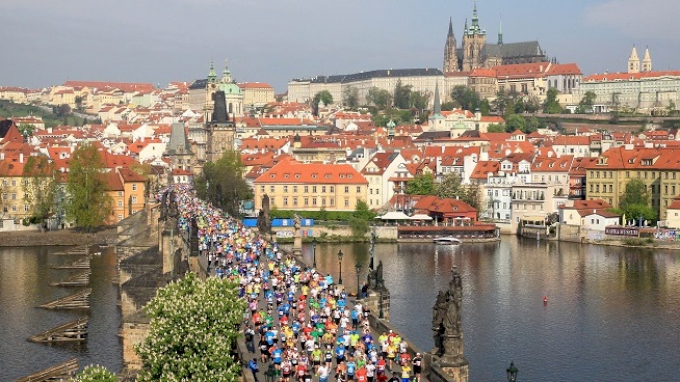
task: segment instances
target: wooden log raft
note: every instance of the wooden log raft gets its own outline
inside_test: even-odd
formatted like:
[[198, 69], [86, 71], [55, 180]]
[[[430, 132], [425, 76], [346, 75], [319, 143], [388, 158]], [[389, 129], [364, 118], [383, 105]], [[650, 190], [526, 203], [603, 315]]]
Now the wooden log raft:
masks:
[[16, 382], [45, 382], [68, 381], [75, 376], [79, 368], [78, 360], [75, 358], [61, 364], [50, 367], [20, 379]]
[[81, 291], [58, 299], [45, 304], [39, 306], [40, 308], [49, 309], [89, 309], [89, 299], [91, 292], [91, 287]]
[[59, 326], [42, 333], [33, 336], [28, 339], [31, 342], [44, 343], [67, 342], [82, 342], [87, 340], [87, 334], [88, 318], [86, 317]]
[[90, 267], [90, 260], [89, 256], [75, 261], [71, 263], [60, 265], [54, 266], [51, 268], [56, 269], [89, 269]]
[[77, 287], [88, 286], [90, 282], [91, 271], [89, 269], [88, 271], [82, 272], [71, 276], [59, 282], [50, 283], [51, 286], [64, 287]]
[[76, 255], [80, 256], [89, 254], [89, 246], [87, 245], [82, 245], [84, 246], [79, 246], [65, 251], [61, 251], [53, 253], [51, 254], [54, 255], [61, 256]]

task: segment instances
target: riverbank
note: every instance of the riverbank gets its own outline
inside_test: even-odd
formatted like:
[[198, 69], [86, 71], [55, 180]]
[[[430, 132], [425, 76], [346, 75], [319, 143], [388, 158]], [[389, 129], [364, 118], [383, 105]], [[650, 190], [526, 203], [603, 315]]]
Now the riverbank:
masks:
[[69, 229], [41, 232], [37, 231], [23, 232], [4, 232], [0, 233], [0, 247], [22, 247], [45, 246], [69, 246], [103, 244], [108, 244], [115, 243], [116, 237], [116, 227], [92, 233], [86, 233], [75, 230]]

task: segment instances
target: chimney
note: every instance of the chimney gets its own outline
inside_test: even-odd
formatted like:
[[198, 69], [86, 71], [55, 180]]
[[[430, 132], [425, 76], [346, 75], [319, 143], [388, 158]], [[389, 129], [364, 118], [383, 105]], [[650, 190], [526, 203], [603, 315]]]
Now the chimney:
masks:
[[21, 153], [19, 155], [19, 161], [20, 163], [24, 163], [24, 155], [25, 154]]

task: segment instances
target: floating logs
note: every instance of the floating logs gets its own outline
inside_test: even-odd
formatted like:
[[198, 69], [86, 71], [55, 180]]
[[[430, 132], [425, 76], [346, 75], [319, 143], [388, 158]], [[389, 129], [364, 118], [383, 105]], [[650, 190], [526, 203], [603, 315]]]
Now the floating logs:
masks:
[[91, 258], [87, 257], [75, 261], [71, 263], [62, 265], [54, 266], [51, 268], [58, 269], [89, 269], [90, 267], [90, 259]]
[[78, 360], [75, 358], [60, 364], [50, 367], [20, 379], [16, 382], [38, 382], [67, 381], [75, 376], [79, 368]]
[[90, 282], [91, 271], [89, 270], [84, 272], [78, 273], [67, 278], [59, 282], [50, 283], [51, 286], [62, 287], [77, 287], [88, 286]]
[[39, 306], [40, 308], [49, 309], [89, 309], [89, 298], [92, 290], [88, 288], [77, 293], [67, 296], [58, 299], [53, 301]]
[[86, 317], [59, 326], [42, 333], [33, 336], [28, 339], [30, 342], [45, 343], [74, 342], [81, 342], [86, 341], [87, 337], [88, 318]]
[[54, 255], [60, 256], [75, 255], [87, 255], [89, 252], [89, 246], [87, 245], [82, 245], [84, 246], [80, 246], [64, 251], [56, 252], [52, 254]]

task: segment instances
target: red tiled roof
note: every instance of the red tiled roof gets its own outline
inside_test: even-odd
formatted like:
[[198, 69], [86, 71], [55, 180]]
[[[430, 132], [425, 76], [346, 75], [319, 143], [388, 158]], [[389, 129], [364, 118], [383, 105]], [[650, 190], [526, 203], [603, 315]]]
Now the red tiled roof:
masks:
[[278, 183], [299, 184], [303, 183], [318, 184], [368, 184], [367, 180], [357, 171], [352, 166], [345, 164], [329, 164], [307, 163], [300, 163], [292, 159], [288, 159], [280, 162], [256, 179], [253, 183]]

